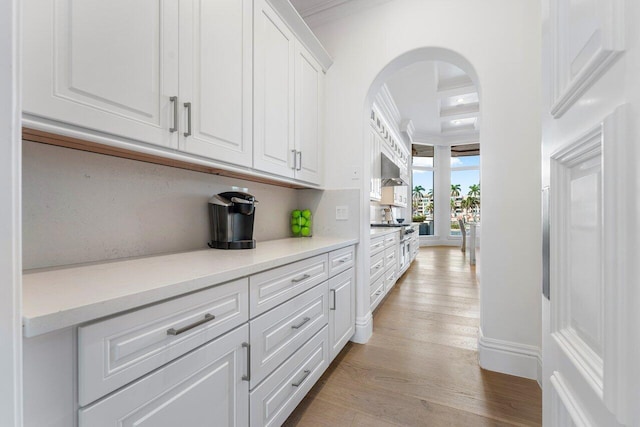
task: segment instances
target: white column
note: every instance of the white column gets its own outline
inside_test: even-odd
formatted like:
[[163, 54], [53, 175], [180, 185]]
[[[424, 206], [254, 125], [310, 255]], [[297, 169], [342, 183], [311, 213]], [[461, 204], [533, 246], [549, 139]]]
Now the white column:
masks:
[[0, 262], [0, 344], [0, 416], [0, 426], [22, 426], [22, 354], [21, 317], [21, 151], [21, 115], [19, 73], [19, 0], [0, 1], [0, 95], [0, 174]]
[[451, 175], [451, 149], [447, 146], [435, 146], [435, 156], [434, 163], [435, 167], [434, 180], [434, 199], [435, 235], [441, 240], [446, 240], [450, 232], [450, 197]]

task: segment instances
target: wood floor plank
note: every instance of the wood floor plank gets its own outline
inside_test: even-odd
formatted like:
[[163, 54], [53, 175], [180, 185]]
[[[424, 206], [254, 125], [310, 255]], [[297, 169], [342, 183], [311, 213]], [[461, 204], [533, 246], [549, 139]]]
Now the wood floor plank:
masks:
[[481, 370], [477, 361], [477, 334], [479, 322], [479, 290], [474, 271], [459, 248], [422, 248], [409, 271], [401, 278], [374, 314], [374, 334], [366, 345], [349, 343], [286, 422], [287, 427], [326, 426], [365, 426], [369, 427], [418, 426], [541, 426], [541, 391], [535, 381]]

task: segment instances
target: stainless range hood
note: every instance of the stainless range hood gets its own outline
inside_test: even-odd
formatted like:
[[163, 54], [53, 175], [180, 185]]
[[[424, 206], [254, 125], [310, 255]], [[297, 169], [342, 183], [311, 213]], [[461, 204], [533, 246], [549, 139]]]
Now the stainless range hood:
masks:
[[400, 176], [400, 168], [390, 159], [383, 153], [381, 153], [381, 169], [382, 185], [383, 187], [402, 186], [408, 186], [409, 184], [404, 181]]

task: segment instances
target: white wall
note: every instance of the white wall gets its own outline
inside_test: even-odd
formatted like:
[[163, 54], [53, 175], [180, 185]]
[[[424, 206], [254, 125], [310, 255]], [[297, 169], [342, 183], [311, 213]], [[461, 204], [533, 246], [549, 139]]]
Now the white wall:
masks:
[[0, 2], [0, 200], [0, 426], [22, 426], [22, 367], [21, 324], [21, 251], [20, 228], [20, 116], [19, 47], [18, 43], [19, 25], [18, 0]]
[[[539, 2], [520, 0], [431, 0], [395, 0], [313, 29], [335, 60], [327, 75], [327, 128], [327, 186], [333, 188], [352, 185], [349, 174], [352, 165], [359, 165], [363, 169], [361, 188], [367, 190], [369, 177], [364, 132], [366, 101], [373, 83], [382, 85], [380, 72], [395, 59], [416, 49], [430, 47], [452, 51], [472, 65], [463, 69], [473, 77], [480, 89], [483, 204], [483, 282], [481, 291], [482, 329], [484, 336], [518, 345], [540, 347], [540, 204], [539, 200], [540, 182], [540, 7]], [[358, 303], [358, 315], [362, 320], [368, 316], [365, 304]], [[369, 237], [363, 228], [360, 235], [363, 241]], [[368, 205], [367, 195], [362, 198], [363, 207]], [[361, 273], [368, 266], [365, 255]], [[450, 59], [434, 57], [421, 59]]]
[[[229, 178], [31, 142], [25, 142], [23, 149], [23, 209], [24, 267], [27, 269], [205, 248], [210, 236], [207, 201], [214, 194], [231, 190], [232, 186], [246, 187], [259, 201], [254, 224], [254, 238], [259, 241], [289, 237], [289, 211], [297, 207], [297, 190]], [[320, 190], [307, 190], [320, 196]]]

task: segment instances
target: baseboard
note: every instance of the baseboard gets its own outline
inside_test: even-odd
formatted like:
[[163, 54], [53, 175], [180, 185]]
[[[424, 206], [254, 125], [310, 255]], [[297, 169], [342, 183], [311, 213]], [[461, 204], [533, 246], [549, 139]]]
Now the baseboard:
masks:
[[538, 347], [517, 343], [485, 337], [480, 329], [479, 333], [478, 346], [479, 364], [483, 369], [536, 380], [540, 385], [542, 366], [540, 352]]
[[370, 338], [372, 334], [373, 328], [373, 318], [370, 311], [363, 317], [357, 317], [356, 319], [355, 332], [350, 341], [360, 344], [365, 344]]

